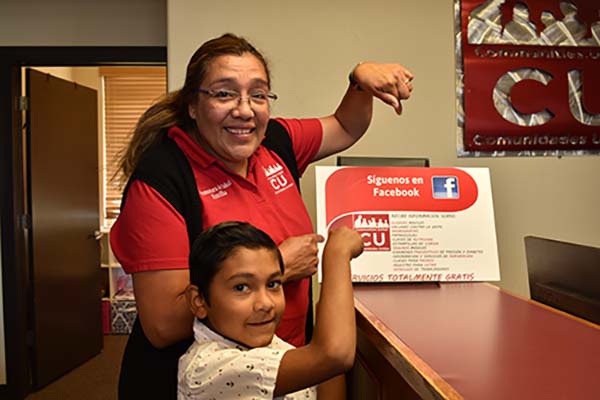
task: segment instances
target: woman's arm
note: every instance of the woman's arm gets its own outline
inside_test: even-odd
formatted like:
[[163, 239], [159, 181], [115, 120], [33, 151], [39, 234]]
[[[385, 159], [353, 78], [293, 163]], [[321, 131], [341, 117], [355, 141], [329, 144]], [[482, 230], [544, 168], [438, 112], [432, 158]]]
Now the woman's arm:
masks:
[[130, 186], [123, 209], [111, 230], [110, 239], [112, 250], [126, 272], [132, 275], [137, 310], [144, 333], [155, 347], [164, 347], [192, 335], [192, 315], [185, 303], [183, 293], [189, 282], [189, 270], [188, 266], [189, 244], [185, 222], [179, 213], [154, 189], [139, 181], [135, 181]]
[[323, 280], [321, 290], [321, 297], [317, 307], [316, 320], [313, 338], [308, 345], [287, 351], [281, 361], [276, 382], [275, 397], [315, 385], [346, 371], [353, 365], [356, 343], [353, 293], [350, 272], [350, 260], [362, 253], [363, 241], [357, 232], [348, 228], [340, 228], [330, 232], [323, 254]]
[[384, 102], [394, 108], [398, 115], [402, 112], [401, 100], [409, 99], [412, 88], [413, 74], [401, 65], [397, 64], [382, 64], [367, 62], [358, 64], [351, 73], [352, 80], [356, 83], [350, 85], [337, 109], [334, 114], [320, 119], [323, 129], [323, 139], [320, 148], [313, 161], [318, 160], [347, 149], [360, 139], [370, 124], [372, 116], [373, 97], [377, 97]]
[[185, 290], [189, 283], [189, 269], [167, 270], [140, 272], [133, 274], [133, 283], [138, 313], [142, 327], [146, 336], [155, 347], [160, 348], [170, 345], [178, 341], [192, 336], [193, 315], [185, 298]]

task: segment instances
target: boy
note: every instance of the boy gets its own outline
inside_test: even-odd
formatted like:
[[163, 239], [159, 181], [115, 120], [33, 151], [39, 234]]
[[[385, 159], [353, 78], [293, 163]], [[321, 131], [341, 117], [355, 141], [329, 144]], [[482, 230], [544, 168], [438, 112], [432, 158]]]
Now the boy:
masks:
[[313, 337], [309, 344], [295, 348], [276, 337], [274, 333], [286, 305], [281, 284], [283, 264], [278, 248], [268, 235], [249, 224], [240, 222], [226, 222], [214, 226], [202, 233], [195, 241], [190, 254], [190, 285], [185, 294], [196, 319], [194, 325], [195, 342], [180, 359], [178, 377], [178, 399], [316, 399], [316, 393], [312, 386], [345, 372], [353, 365], [356, 342], [352, 286], [350, 278], [350, 260], [360, 255], [363, 249], [362, 240], [358, 233], [348, 228], [331, 231], [323, 253], [323, 280]]

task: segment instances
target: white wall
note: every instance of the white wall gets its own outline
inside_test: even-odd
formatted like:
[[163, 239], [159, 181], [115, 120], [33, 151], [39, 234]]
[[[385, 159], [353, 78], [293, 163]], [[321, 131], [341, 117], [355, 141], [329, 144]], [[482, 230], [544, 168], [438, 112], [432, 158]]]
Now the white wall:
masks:
[[0, 46], [119, 46], [164, 46], [166, 42], [166, 0], [51, 0], [1, 0], [0, 5]]
[[[347, 0], [282, 2], [277, 0], [212, 2], [210, 6], [194, 0], [168, 0], [168, 54], [170, 91], [182, 85], [187, 62], [195, 49], [204, 41], [228, 31], [245, 36], [264, 52], [271, 63], [274, 90], [280, 97], [272, 113], [277, 116], [294, 117], [320, 116], [333, 112], [347, 86], [347, 74], [356, 63], [363, 60], [403, 63], [416, 74], [413, 96], [405, 105], [404, 116], [398, 117], [387, 107], [377, 103], [373, 122], [366, 136], [346, 154], [397, 156], [428, 156], [433, 166], [488, 166], [491, 171], [502, 279], [499, 286], [523, 296], [528, 296], [528, 288], [523, 236], [532, 234], [585, 244], [600, 246], [600, 212], [599, 157], [527, 158], [456, 158], [456, 139], [454, 67], [454, 26], [452, 1], [373, 0], [369, 1]], [[302, 190], [310, 212], [314, 216], [314, 170], [310, 169], [304, 176]], [[331, 158], [320, 163], [333, 165]]]

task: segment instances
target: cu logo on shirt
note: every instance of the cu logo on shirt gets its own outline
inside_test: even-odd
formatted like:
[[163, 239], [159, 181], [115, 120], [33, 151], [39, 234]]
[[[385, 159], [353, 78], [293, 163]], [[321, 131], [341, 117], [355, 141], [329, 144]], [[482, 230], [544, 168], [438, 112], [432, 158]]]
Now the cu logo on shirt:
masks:
[[280, 174], [276, 176], [269, 179], [270, 183], [277, 193], [285, 189], [290, 186], [290, 182], [287, 179], [284, 174]]
[[277, 163], [263, 167], [265, 175], [269, 181], [275, 192], [277, 194], [293, 186], [293, 183], [286, 177], [284, 173], [284, 168], [278, 163]]

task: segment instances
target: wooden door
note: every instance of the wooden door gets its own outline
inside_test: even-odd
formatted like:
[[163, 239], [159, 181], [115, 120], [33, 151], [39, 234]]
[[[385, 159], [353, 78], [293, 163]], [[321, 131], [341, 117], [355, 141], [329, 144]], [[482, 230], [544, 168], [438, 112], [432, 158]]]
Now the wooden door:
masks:
[[32, 373], [34, 389], [42, 387], [100, 352], [102, 347], [101, 278], [99, 244], [93, 235], [99, 228], [99, 200], [97, 94], [94, 90], [28, 68], [26, 78], [27, 96], [29, 100], [27, 121], [28, 201], [31, 220], [30, 251], [31, 269], [31, 285]]

